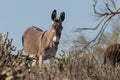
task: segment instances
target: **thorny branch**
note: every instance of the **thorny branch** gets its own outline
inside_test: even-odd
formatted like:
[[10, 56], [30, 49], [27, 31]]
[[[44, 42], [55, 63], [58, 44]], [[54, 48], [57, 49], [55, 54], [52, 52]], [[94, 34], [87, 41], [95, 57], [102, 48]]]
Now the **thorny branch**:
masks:
[[98, 33], [95, 37], [94, 39], [89, 42], [88, 43], [84, 48], [86, 48], [92, 43], [98, 41], [98, 42], [94, 44], [100, 43], [99, 42], [106, 28], [111, 21], [111, 19], [117, 15], [118, 14], [120, 14], [120, 7], [117, 7], [115, 1], [116, 0], [105, 0], [104, 4], [105, 8], [104, 6], [105, 11], [103, 12], [104, 11], [99, 11], [97, 7], [98, 0], [92, 0], [94, 1], [93, 8], [95, 14], [99, 16], [99, 21], [97, 25], [93, 28], [79, 28], [75, 31], [78, 32], [80, 32], [84, 30], [97, 30], [100, 26], [100, 29]]

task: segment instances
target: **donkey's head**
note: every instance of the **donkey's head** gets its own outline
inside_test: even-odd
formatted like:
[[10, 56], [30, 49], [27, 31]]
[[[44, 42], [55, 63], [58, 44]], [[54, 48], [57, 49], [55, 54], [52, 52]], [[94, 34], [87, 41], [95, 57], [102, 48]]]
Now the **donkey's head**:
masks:
[[62, 28], [63, 30], [62, 22], [64, 21], [65, 17], [65, 13], [63, 12], [62, 11], [60, 15], [58, 19], [57, 17], [57, 13], [56, 10], [53, 10], [51, 17], [52, 21], [52, 24], [51, 29], [53, 34], [54, 32], [53, 40], [54, 42], [58, 42], [59, 44], [59, 40], [61, 36]]

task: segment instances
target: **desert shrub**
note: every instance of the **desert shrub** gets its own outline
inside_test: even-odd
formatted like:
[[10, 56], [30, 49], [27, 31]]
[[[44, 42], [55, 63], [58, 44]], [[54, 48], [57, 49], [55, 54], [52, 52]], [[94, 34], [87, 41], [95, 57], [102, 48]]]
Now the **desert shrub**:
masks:
[[105, 65], [99, 62], [99, 60], [95, 58], [94, 54], [96, 53], [92, 52], [89, 52], [91, 53], [87, 54], [83, 51], [78, 51], [75, 49], [70, 50], [72, 51], [62, 51], [62, 52], [59, 57], [54, 58], [49, 61], [51, 62], [44, 63], [42, 67], [42, 71], [39, 71], [39, 69], [37, 64], [36, 62], [36, 66], [32, 67], [31, 64], [34, 59], [37, 60], [39, 59], [37, 57], [33, 58], [29, 58], [29, 57], [22, 54], [23, 52], [23, 50], [19, 50], [16, 54], [17, 55], [13, 55], [12, 52], [15, 51], [15, 47], [12, 44], [12, 39], [8, 39], [8, 34], [4, 35], [5, 36], [0, 35], [0, 72], [0, 80], [119, 80], [120, 78], [120, 67], [118, 64], [114, 69], [109, 63]]

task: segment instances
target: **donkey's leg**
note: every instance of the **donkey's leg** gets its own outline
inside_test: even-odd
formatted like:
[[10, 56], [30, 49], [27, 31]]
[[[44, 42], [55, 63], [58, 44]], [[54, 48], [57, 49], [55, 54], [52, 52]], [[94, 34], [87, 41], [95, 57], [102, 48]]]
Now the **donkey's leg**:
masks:
[[39, 55], [39, 66], [40, 72], [42, 69], [43, 59], [43, 55]]
[[42, 69], [43, 59], [44, 53], [44, 49], [41, 48], [38, 53], [39, 58], [38, 63], [40, 72]]
[[29, 55], [29, 56], [32, 60], [31, 66], [34, 67], [36, 66], [36, 61], [37, 63], [36, 56], [37, 55]]

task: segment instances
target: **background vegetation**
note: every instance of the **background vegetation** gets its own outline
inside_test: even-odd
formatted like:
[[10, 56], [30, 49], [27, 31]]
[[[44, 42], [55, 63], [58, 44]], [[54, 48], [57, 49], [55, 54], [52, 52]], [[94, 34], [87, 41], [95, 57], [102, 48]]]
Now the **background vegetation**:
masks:
[[111, 31], [107, 32], [104, 33], [103, 36], [98, 44], [92, 47], [88, 47], [85, 51], [82, 47], [89, 42], [87, 38], [83, 35], [78, 36], [78, 38], [77, 39], [73, 41], [73, 45], [70, 50], [66, 51], [62, 51], [62, 52], [60, 55], [60, 57], [58, 57], [51, 59], [50, 64], [49, 62], [44, 64], [43, 67], [42, 71], [39, 71], [38, 66], [32, 67], [31, 64], [34, 59], [37, 60], [37, 57], [33, 59], [28, 57], [28, 56], [23, 55], [23, 51], [21, 50], [20, 49], [16, 55], [11, 54], [14, 50], [15, 52], [15, 48], [12, 44], [12, 39], [8, 39], [8, 33], [4, 35], [1, 34], [0, 37], [0, 80], [119, 80], [120, 78], [120, 67], [118, 64], [114, 69], [109, 63], [109, 61], [107, 64], [103, 64], [104, 50], [105, 52], [106, 47], [114, 43], [118, 43], [120, 38], [120, 25], [115, 23], [115, 24], [113, 23]]

